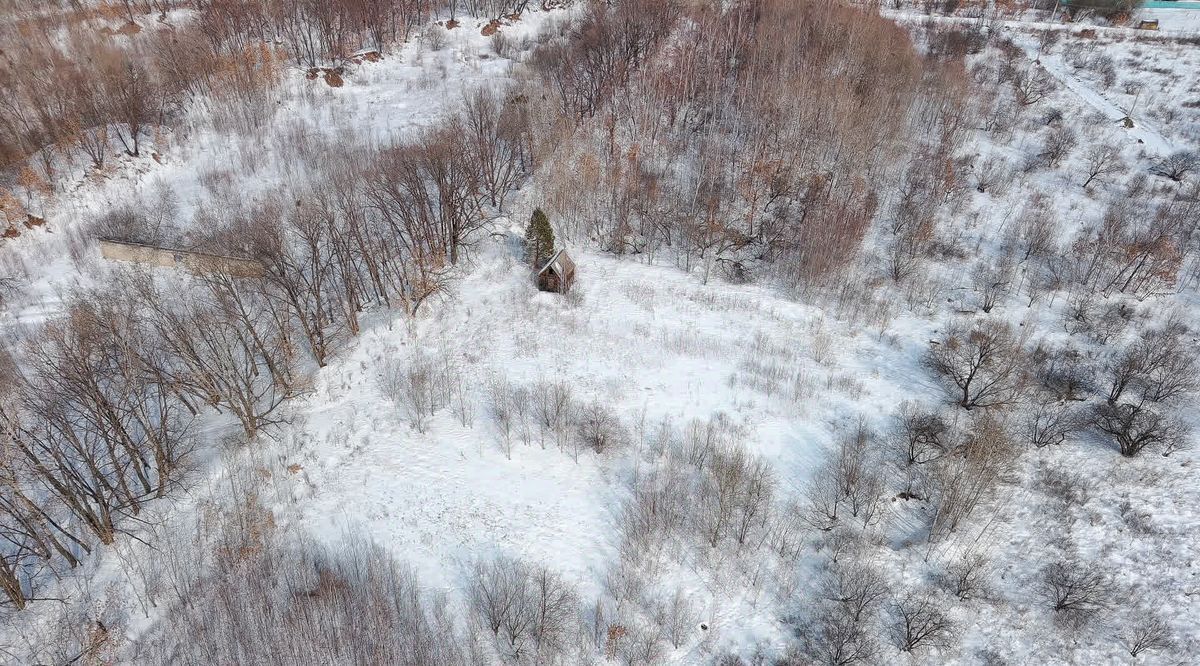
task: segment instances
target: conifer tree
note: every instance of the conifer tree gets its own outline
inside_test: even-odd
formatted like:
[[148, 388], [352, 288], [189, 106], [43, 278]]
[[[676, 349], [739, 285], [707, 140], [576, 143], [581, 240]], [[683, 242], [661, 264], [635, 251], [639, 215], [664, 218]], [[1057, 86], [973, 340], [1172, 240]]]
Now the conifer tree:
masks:
[[527, 259], [535, 269], [539, 269], [554, 255], [554, 235], [548, 219], [544, 212], [539, 208], [534, 211], [525, 234]]

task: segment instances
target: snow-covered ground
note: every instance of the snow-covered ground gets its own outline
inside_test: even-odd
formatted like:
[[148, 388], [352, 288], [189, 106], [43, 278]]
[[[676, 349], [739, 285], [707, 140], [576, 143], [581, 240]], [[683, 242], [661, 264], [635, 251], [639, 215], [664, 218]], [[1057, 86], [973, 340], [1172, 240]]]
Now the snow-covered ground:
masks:
[[[252, 451], [220, 456], [209, 449], [187, 492], [160, 510], [164, 525], [186, 529], [231, 465], [253, 470], [263, 482], [259, 497], [281, 528], [306, 532], [332, 544], [349, 532], [360, 533], [414, 566], [424, 584], [464, 607], [462, 581], [473, 561], [500, 553], [548, 566], [592, 599], [602, 594], [621, 554], [621, 515], [639, 475], [662, 464], [660, 432], [724, 414], [748, 451], [768, 462], [782, 496], [798, 500], [832, 444], [862, 419], [882, 431], [902, 400], [937, 405], [943, 394], [919, 361], [929, 342], [963, 304], [940, 296], [853, 317], [767, 285], [733, 285], [580, 247], [568, 247], [578, 265], [578, 284], [571, 298], [537, 292], [515, 247], [537, 195], [525, 190], [474, 249], [450, 291], [411, 319], [398, 312], [368, 312], [362, 335], [314, 378], [314, 391], [288, 406], [290, 421]], [[416, 132], [454, 107], [471, 87], [505, 81], [517, 65], [496, 55], [476, 24], [465, 22], [437, 52], [415, 41], [380, 62], [357, 65], [338, 89], [293, 71], [260, 137], [217, 131], [197, 108], [190, 129], [156, 147], [162, 158], [125, 159], [104, 177], [89, 177], [44, 210], [50, 225], [3, 244], [3, 261], [24, 266], [29, 282], [3, 316], [10, 333], [55, 315], [70, 284], [104, 280], [109, 270], [75, 235], [97, 214], [140, 196], [152, 201], [162, 189], [175, 193], [184, 219], [197, 207], [221, 201], [222, 182], [249, 195], [298, 177], [302, 166], [288, 159], [287, 136], [298, 131], [369, 144]], [[1079, 640], [1072, 661], [1050, 659], [1044, 650], [1068, 640], [1024, 641], [1020, 629], [1051, 622], [1034, 593], [1038, 565], [1063, 547], [1045, 535], [1064, 529], [1089, 556], [1130, 569], [1132, 590], [1152, 590], [1164, 607], [1192, 653], [1197, 635], [1196, 561], [1200, 554], [1200, 486], [1194, 479], [1195, 451], [1129, 461], [1087, 438], [1076, 445], [1032, 451], [986, 523], [970, 527], [993, 557], [997, 593], [954, 612], [965, 640], [961, 649], [915, 659], [889, 651], [881, 663], [982, 663], [986, 652], [1007, 663], [1121, 663], [1123, 654], [1096, 637]], [[780, 656], [792, 636], [784, 618], [794, 605], [788, 594], [812, 595], [808, 569], [828, 554], [813, 545], [788, 575], [797, 580], [763, 580], [733, 553], [719, 553], [703, 565], [682, 549], [663, 558], [656, 585], [687, 589], [705, 623], [659, 661], [683, 665], [709, 663], [726, 650]], [[1149, 160], [1195, 142], [1195, 106], [1168, 122], [1150, 110], [1196, 98], [1195, 47], [1104, 41], [1102, 48], [1137, 77], [1152, 69], [1137, 111], [1125, 91], [1099, 89], [1092, 77], [1076, 72], [1060, 49], [1039, 59], [1062, 86], [1049, 101], [1069, 117], [1102, 120], [1079, 128], [1089, 140], [1119, 137], [1125, 156], [1143, 172]], [[614, 452], [578, 455], [535, 433], [508, 448], [488, 413], [489, 386], [500, 380], [526, 387], [540, 381], [565, 381], [578, 401], [607, 405], [630, 430], [626, 446]], [[961, 217], [965, 246], [998, 247], [1006, 225], [1033, 190], [1066, 193], [1053, 203], [1069, 233], [1121, 194], [1121, 182], [1085, 191], [1061, 172], [1039, 172], [1004, 193], [971, 194]], [[450, 364], [468, 409], [443, 408], [419, 431], [380, 384], [384, 367], [424, 356]], [[71, 601], [97, 605], [108, 587], [139, 586], [115, 554], [102, 552], [59, 587]], [[883, 543], [877, 559], [899, 582], [915, 585], [961, 554]], [[1015, 295], [995, 315], [1060, 342], [1063, 302], [1031, 308]], [[1093, 490], [1087, 502], [1063, 505], [1040, 484], [1037, 467], [1079, 475]], [[978, 135], [972, 148], [1018, 162], [1035, 150], [1036, 122], [1028, 121], [1010, 145], [996, 146]], [[910, 533], [917, 510], [892, 499], [885, 531], [892, 536]], [[29, 636], [51, 635], [54, 612], [34, 610], [13, 624]], [[938, 276], [969, 301], [970, 275], [957, 266]], [[533, 34], [547, 17], [535, 12], [505, 29], [518, 38]], [[129, 624], [131, 635], [145, 629], [161, 610], [147, 608]], [[882, 283], [874, 297], [883, 302], [901, 299]], [[1039, 56], [1031, 36], [1016, 38], [1031, 58]], [[115, 551], [148, 557], [138, 545], [124, 542]], [[1127, 113], [1135, 119], [1133, 130], [1113, 129]], [[9, 633], [2, 643], [21, 650], [25, 641]], [[75, 267], [71, 250], [91, 255]]]

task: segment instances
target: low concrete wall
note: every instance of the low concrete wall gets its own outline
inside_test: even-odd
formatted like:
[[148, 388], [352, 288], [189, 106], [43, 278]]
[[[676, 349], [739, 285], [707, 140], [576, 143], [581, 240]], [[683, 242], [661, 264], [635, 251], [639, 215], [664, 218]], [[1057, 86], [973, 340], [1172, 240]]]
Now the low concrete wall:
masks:
[[206, 253], [160, 247], [107, 239], [98, 239], [102, 256], [106, 259], [156, 266], [183, 268], [197, 273], [216, 272], [220, 271], [241, 277], [263, 277], [264, 267], [258, 261]]

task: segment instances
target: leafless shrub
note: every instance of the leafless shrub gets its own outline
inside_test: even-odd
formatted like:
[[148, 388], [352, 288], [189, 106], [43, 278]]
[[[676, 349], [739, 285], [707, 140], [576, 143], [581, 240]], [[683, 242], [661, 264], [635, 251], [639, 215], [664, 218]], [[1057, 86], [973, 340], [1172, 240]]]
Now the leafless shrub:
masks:
[[752, 535], [760, 533], [765, 527], [775, 488], [770, 466], [761, 458], [750, 455], [741, 445], [734, 445], [726, 449], [715, 451], [700, 487], [698, 499], [697, 525], [710, 547], [716, 547], [725, 537], [731, 537], [740, 546], [746, 544]]
[[1074, 474], [1066, 470], [1053, 467], [1040, 466], [1035, 477], [1036, 488], [1054, 500], [1060, 503], [1064, 508], [1074, 506], [1084, 506], [1088, 499], [1088, 492], [1086, 482], [1080, 475]]
[[448, 389], [454, 377], [436, 357], [417, 351], [405, 360], [391, 359], [386, 362], [380, 374], [379, 385], [384, 394], [402, 410], [414, 429], [422, 433], [426, 431], [429, 420], [435, 412], [449, 403]]
[[976, 191], [983, 193], [988, 192], [998, 195], [1003, 195], [1007, 190], [1013, 179], [1013, 172], [1004, 159], [996, 156], [990, 156], [984, 159], [974, 171], [972, 177]]
[[975, 421], [965, 442], [952, 453], [939, 459], [923, 480], [923, 491], [931, 508], [929, 535], [930, 541], [938, 541], [957, 529], [993, 491], [998, 484], [1011, 472], [1019, 451], [1009, 436], [1001, 422], [989, 415], [984, 415]]
[[859, 556], [866, 545], [862, 531], [848, 526], [840, 525], [826, 530], [821, 533], [820, 548], [827, 553], [831, 562], [835, 563], [841, 563], [847, 558], [854, 558]]
[[703, 471], [710, 462], [714, 454], [730, 442], [730, 425], [724, 415], [718, 414], [706, 420], [694, 419], [684, 429], [682, 446], [684, 455], [688, 463]]
[[978, 553], [968, 553], [950, 564], [938, 578], [944, 587], [958, 598], [965, 601], [986, 596], [990, 585], [991, 575], [990, 565], [986, 557]]
[[661, 601], [655, 609], [655, 621], [675, 649], [680, 649], [689, 634], [694, 630], [699, 618], [698, 614], [690, 600], [681, 589], [677, 589], [668, 601]]
[[157, 244], [162, 242], [164, 230], [153, 222], [148, 216], [132, 208], [122, 207], [111, 210], [97, 218], [90, 226], [91, 233], [100, 238], [109, 238], [117, 240], [147, 244]]
[[804, 522], [800, 515], [801, 509], [789, 503], [773, 513], [773, 519], [768, 522], [768, 528], [765, 540], [765, 544], [777, 555], [785, 561], [792, 562], [801, 552], [806, 535]]
[[516, 411], [513, 401], [516, 387], [505, 378], [497, 376], [490, 379], [487, 384], [486, 388], [488, 399], [488, 410], [491, 418], [501, 436], [501, 442], [507, 458], [511, 459], [514, 432], [518, 427]]
[[1048, 130], [1043, 137], [1042, 149], [1038, 156], [1043, 158], [1047, 166], [1051, 168], [1057, 168], [1061, 162], [1069, 156], [1079, 142], [1076, 132], [1066, 125]]
[[989, 313], [1010, 293], [1014, 267], [1012, 261], [1006, 256], [996, 262], [982, 262], [976, 265], [972, 272], [973, 289], [978, 296], [980, 310], [985, 313]]
[[1018, 219], [1016, 227], [1024, 244], [1024, 250], [1022, 256], [1023, 261], [1045, 256], [1054, 247], [1057, 225], [1043, 197], [1035, 196], [1024, 206]]
[[493, 50], [499, 57], [511, 59], [517, 54], [518, 50], [517, 44], [507, 32], [502, 31], [498, 31], [492, 35], [490, 43]]
[[533, 403], [534, 416], [542, 433], [543, 445], [546, 436], [550, 435], [560, 448], [566, 445], [575, 407], [571, 386], [568, 382], [560, 380], [556, 381], [543, 380], [535, 383], [531, 389], [530, 396]]
[[1130, 401], [1137, 404], [1168, 402], [1180, 397], [1196, 392], [1200, 385], [1197, 370], [1200, 365], [1200, 356], [1189, 346], [1183, 342], [1182, 332], [1169, 325], [1164, 328], [1144, 333], [1141, 339], [1133, 343], [1111, 358], [1107, 368], [1109, 391], [1106, 397], [1109, 402]]
[[427, 27], [422, 31], [421, 36], [422, 43], [432, 51], [439, 51], [446, 47], [448, 40], [448, 35], [446, 30], [441, 26], [434, 24]]
[[1144, 334], [1142, 338], [1112, 357], [1106, 370], [1108, 377], [1108, 393], [1104, 402], [1096, 405], [1092, 411], [1092, 427], [1115, 440], [1122, 455], [1133, 456], [1150, 447], [1160, 448], [1165, 456], [1186, 444], [1188, 431], [1185, 424], [1164, 411], [1170, 404], [1200, 388], [1196, 375], [1196, 369], [1200, 362], [1196, 352], [1182, 342], [1182, 330], [1169, 322], [1166, 327]]
[[889, 240], [884, 259], [887, 274], [896, 282], [903, 282], [916, 273], [929, 248], [929, 237], [926, 233], [906, 229], [897, 234]]
[[1053, 611], [1070, 627], [1079, 627], [1092, 620], [1095, 616], [1111, 607], [1116, 589], [1108, 573], [1093, 563], [1084, 563], [1075, 558], [1051, 563], [1043, 568], [1039, 577], [1038, 589]]
[[[11, 275], [0, 275], [0, 310], [5, 309], [12, 301], [13, 297], [24, 292], [23, 287], [25, 282], [22, 278]], [[5, 266], [5, 268], [0, 268], [0, 270], [4, 270], [9, 267]]]
[[533, 435], [535, 415], [534, 414], [535, 406], [532, 401], [529, 388], [525, 386], [512, 386], [510, 398], [511, 413], [513, 417], [515, 431], [524, 445], [530, 445]]
[[1048, 29], [1038, 32], [1038, 39], [1039, 53], [1050, 53], [1060, 41], [1061, 34], [1060, 30]]
[[853, 518], [867, 525], [877, 519], [881, 509], [884, 484], [881, 468], [883, 467], [875, 435], [860, 423], [853, 432], [842, 438], [815, 475], [807, 491], [810, 519], [819, 529], [829, 529], [845, 518]]
[[1117, 69], [1112, 57], [1105, 54], [1100, 54], [1091, 64], [1091, 69], [1100, 77], [1101, 82], [1105, 89], [1111, 88], [1117, 81]]
[[598, 401], [593, 401], [582, 406], [576, 414], [575, 431], [575, 439], [577, 444], [576, 459], [578, 458], [578, 449], [590, 449], [599, 455], [614, 448], [619, 448], [627, 443], [627, 432], [617, 416], [605, 405]]
[[1094, 41], [1084, 40], [1073, 40], [1064, 46], [1063, 58], [1075, 69], [1085, 69], [1090, 67], [1095, 59], [1099, 54], [1097, 45]]
[[132, 661], [140, 663], [422, 663], [466, 666], [469, 662], [464, 645], [466, 641], [444, 601], [422, 589], [415, 575], [381, 549], [355, 537], [331, 550], [302, 540], [296, 543], [280, 542], [268, 533], [256, 532], [262, 525], [246, 526], [250, 531], [228, 555], [234, 559], [205, 578], [205, 584], [190, 588], [191, 602], [171, 607], [168, 617], [154, 625], [138, 644]]
[[652, 666], [659, 663], [664, 653], [664, 649], [661, 638], [657, 631], [647, 627], [621, 625], [624, 631], [615, 647], [615, 655], [622, 666]]
[[1049, 348], [1039, 345], [1031, 355], [1035, 368], [1035, 375], [1043, 391], [1048, 393], [1057, 401], [1074, 401], [1081, 400], [1083, 395], [1093, 387], [1092, 374], [1082, 353], [1074, 347], [1067, 346]]
[[1120, 336], [1137, 315], [1136, 311], [1127, 303], [1119, 301], [1107, 304], [1099, 314], [1092, 319], [1091, 325], [1086, 327], [1085, 332], [1089, 339], [1099, 344], [1106, 345], [1112, 339]]

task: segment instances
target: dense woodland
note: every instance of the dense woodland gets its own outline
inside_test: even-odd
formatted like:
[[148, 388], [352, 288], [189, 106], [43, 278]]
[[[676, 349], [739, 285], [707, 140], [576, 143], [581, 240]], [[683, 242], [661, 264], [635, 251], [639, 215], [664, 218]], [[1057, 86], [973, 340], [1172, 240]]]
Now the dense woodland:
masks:
[[[600, 598], [587, 597], [551, 568], [504, 557], [471, 563], [461, 578], [465, 607], [447, 604], [386, 551], [358, 536], [333, 549], [276, 528], [251, 479], [232, 472], [227, 494], [197, 517], [194, 547], [164, 545], [150, 605], [162, 615], [132, 646], [98, 618], [66, 611], [63, 631], [38, 650], [50, 661], [174, 663], [659, 663], [700, 619], [682, 592], [647, 593], [663, 563], [728, 552], [733, 586], [771, 583], [792, 640], [776, 654], [713, 655], [714, 663], [881, 663], [897, 651], [931, 659], [956, 645], [961, 632], [950, 609], [993, 594], [988, 553], [960, 546], [1024, 474], [1028, 451], [1099, 440], [1107, 457], [1172, 456], [1192, 440], [1184, 408], [1199, 387], [1191, 317], [1173, 306], [1196, 289], [1200, 158], [1186, 150], [1131, 165], [1111, 143], [1087, 141], [1042, 101], [1057, 88], [1045, 70], [1003, 34], [952, 23], [900, 24], [872, 7], [807, 0], [579, 2], [525, 45], [493, 36], [495, 52], [522, 58], [518, 76], [505, 86], [466, 91], [457, 109], [435, 125], [388, 142], [344, 142], [306, 133], [287, 137], [289, 161], [305, 165], [302, 180], [229, 193], [220, 204], [182, 213], [168, 195], [106, 212], [81, 234], [169, 245], [183, 243], [263, 263], [263, 280], [221, 270], [167, 275], [130, 268], [65, 295], [64, 314], [5, 347], [0, 375], [0, 586], [8, 613], [36, 610], [52, 579], [127, 540], [163, 537], [141, 517], [187, 485], [210, 442], [213, 419], [229, 424], [223, 447], [253, 448], [287, 425], [289, 402], [308, 394], [317, 374], [355, 342], [367, 318], [386, 311], [412, 318], [454, 296], [454, 282], [520, 188], [534, 188], [561, 239], [640, 262], [672, 264], [707, 281], [760, 282], [870, 327], [902, 308], [945, 299], [930, 276], [953, 264], [973, 275], [968, 308], [983, 315], [1017, 306], [1041, 308], [1064, 335], [1046, 336], [1020, 320], [983, 316], [940, 324], [921, 362], [925, 378], [945, 392], [940, 408], [898, 403], [883, 429], [852, 417], [809, 487], [788, 487], [725, 416], [648, 428], [555, 380], [528, 385], [490, 377], [478, 416], [494, 423], [510, 456], [514, 442], [547, 442], [574, 455], [615, 456], [634, 440], [649, 442], [654, 460], [634, 479], [619, 522], [620, 553]], [[189, 110], [207, 108], [214, 128], [263, 136], [281, 82], [345, 65], [370, 49], [387, 55], [410, 39], [437, 48], [449, 20], [498, 18], [531, 10], [523, 0], [131, 0], [103, 3], [7, 1], [0, 33], [0, 161], [6, 188], [0, 208], [13, 229], [40, 215], [68, 173], [113, 170], [114, 153], [143, 158], [147, 143], [166, 148]], [[1043, 609], [1055, 620], [1053, 650], [1100, 633], [1131, 656], [1168, 653], [1180, 640], [1148, 600], [1124, 599], [1122, 574], [1084, 562], [1066, 533], [1056, 561], [1029, 562]], [[1046, 191], [1019, 206], [994, 248], [971, 247], [959, 219], [976, 193], [1002, 193], [1025, 174], [1068, 172], [1075, 189], [1115, 188], [1100, 213], [1067, 227]], [[444, 408], [469, 424], [477, 417], [451, 359], [429, 357], [385, 368], [385, 389], [416, 430]], [[916, 552], [953, 551], [934, 580], [894, 581], [874, 553], [889, 538]], [[1032, 128], [1037, 144], [1019, 163], [977, 155], [978, 136], [1001, 145]], [[1081, 482], [1057, 471], [1038, 478], [1067, 506], [1084, 502]], [[135, 26], [119, 41], [95, 27]]]

